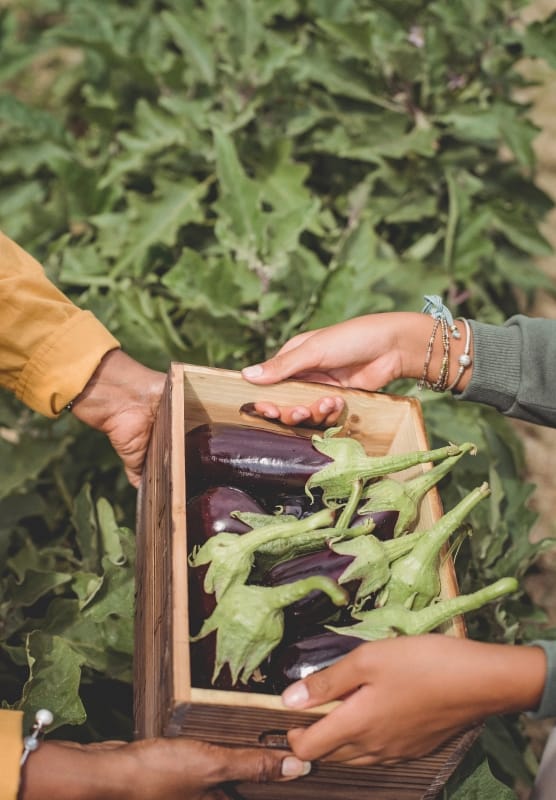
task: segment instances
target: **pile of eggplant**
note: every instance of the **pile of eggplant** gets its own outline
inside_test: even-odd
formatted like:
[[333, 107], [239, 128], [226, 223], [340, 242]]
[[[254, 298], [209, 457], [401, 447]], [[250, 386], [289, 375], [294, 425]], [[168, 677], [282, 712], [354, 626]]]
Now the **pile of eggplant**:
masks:
[[[472, 491], [427, 531], [414, 531], [423, 497], [450, 471], [463, 455], [476, 452], [473, 443], [378, 457], [368, 455], [358, 441], [333, 428], [311, 438], [242, 425], [206, 423], [185, 434], [187, 509], [192, 685], [201, 687], [280, 693], [291, 682], [326, 667], [364, 641], [431, 631], [453, 618], [517, 590], [515, 578], [504, 578], [474, 593], [440, 600], [440, 554], [444, 545], [490, 488], [484, 483]], [[425, 462], [434, 466], [411, 479], [395, 480], [394, 474]]]

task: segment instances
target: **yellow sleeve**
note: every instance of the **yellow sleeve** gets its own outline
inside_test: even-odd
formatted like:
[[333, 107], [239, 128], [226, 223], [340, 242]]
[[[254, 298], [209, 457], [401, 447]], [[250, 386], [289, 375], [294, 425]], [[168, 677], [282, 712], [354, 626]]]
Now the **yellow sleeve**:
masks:
[[20, 767], [19, 763], [22, 753], [23, 745], [22, 724], [23, 712], [17, 711], [0, 710], [0, 800], [16, 800], [19, 786]]
[[10, 390], [26, 405], [46, 416], [54, 417], [82, 391], [107, 351], [120, 347], [119, 343], [90, 312], [79, 309], [48, 280], [41, 265], [12, 241], [0, 232], [0, 385]]

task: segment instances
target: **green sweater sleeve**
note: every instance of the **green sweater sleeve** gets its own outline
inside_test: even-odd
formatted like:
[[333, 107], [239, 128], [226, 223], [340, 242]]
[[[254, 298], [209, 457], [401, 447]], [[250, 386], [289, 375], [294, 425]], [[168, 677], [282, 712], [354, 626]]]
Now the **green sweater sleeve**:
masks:
[[473, 332], [474, 354], [473, 373], [467, 388], [457, 397], [461, 399], [491, 405], [506, 415], [550, 427], [556, 427], [556, 320], [527, 317], [523, 315], [516, 315], [501, 326], [469, 321]]
[[[550, 427], [556, 427], [556, 320], [531, 318], [521, 315], [516, 315], [508, 320], [504, 326], [498, 326], [469, 321], [473, 332], [474, 352], [473, 375], [464, 392], [458, 395], [459, 399], [483, 403], [492, 406], [507, 415]], [[556, 717], [556, 641], [538, 641], [533, 643], [543, 648], [547, 659], [547, 677], [541, 704], [531, 716], [535, 718]]]
[[528, 713], [532, 718], [539, 719], [549, 717], [556, 717], [556, 641], [535, 641], [530, 644], [542, 647], [545, 653], [547, 661], [547, 677], [543, 694], [539, 708], [534, 712]]

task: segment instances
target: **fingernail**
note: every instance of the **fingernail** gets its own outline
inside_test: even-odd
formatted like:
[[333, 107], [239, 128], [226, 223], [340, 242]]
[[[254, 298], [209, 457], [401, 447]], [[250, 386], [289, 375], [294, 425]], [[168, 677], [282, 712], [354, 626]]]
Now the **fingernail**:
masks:
[[287, 688], [282, 695], [282, 701], [284, 705], [290, 708], [295, 708], [304, 706], [309, 699], [309, 693], [307, 688], [303, 682], [298, 684], [295, 684]]
[[293, 756], [287, 756], [282, 760], [281, 771], [282, 776], [287, 777], [300, 777], [308, 774], [311, 769], [311, 762], [302, 761]]
[[256, 378], [262, 376], [263, 372], [263, 367], [259, 364], [250, 366], [243, 369], [242, 372], [243, 376], [249, 379], [252, 378]]
[[325, 398], [321, 403], [318, 410], [322, 413], [325, 413], [335, 408], [335, 401], [330, 398]]
[[307, 412], [298, 410], [293, 412], [292, 413], [292, 420], [295, 422], [299, 422], [308, 418], [309, 414]]

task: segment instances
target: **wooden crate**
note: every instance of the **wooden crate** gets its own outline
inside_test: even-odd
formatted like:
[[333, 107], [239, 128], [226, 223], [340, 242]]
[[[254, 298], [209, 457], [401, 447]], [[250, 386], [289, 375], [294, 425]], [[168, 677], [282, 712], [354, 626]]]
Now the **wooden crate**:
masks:
[[[137, 737], [182, 736], [229, 745], [284, 746], [286, 730], [313, 722], [330, 707], [295, 712], [284, 709], [278, 696], [245, 692], [222, 691], [191, 687], [190, 676], [188, 606], [185, 456], [184, 434], [193, 427], [211, 421], [249, 424], [276, 430], [276, 423], [243, 415], [241, 406], [264, 398], [285, 405], [311, 402], [331, 391], [322, 385], [292, 381], [273, 386], [257, 387], [244, 381], [238, 372], [176, 364], [171, 367], [153, 433], [138, 501], [137, 528], [137, 597], [135, 643], [135, 724]], [[433, 800], [476, 737], [478, 729], [471, 729], [424, 758], [389, 767], [351, 767], [326, 763], [315, 765], [310, 775], [289, 784], [239, 785], [240, 795], [248, 800], [303, 800], [320, 796], [330, 800]], [[420, 406], [416, 399], [340, 389], [346, 403], [345, 432], [361, 441], [368, 453], [377, 455], [429, 448]], [[424, 499], [417, 528], [426, 529], [443, 514], [438, 493], [432, 489]], [[447, 557], [442, 563], [442, 595], [448, 597], [458, 594], [452, 561]], [[445, 631], [453, 636], [465, 636], [464, 622], [458, 618]], [[426, 464], [396, 476], [407, 477], [431, 466]], [[313, 431], [294, 428], [295, 434], [310, 435]]]

